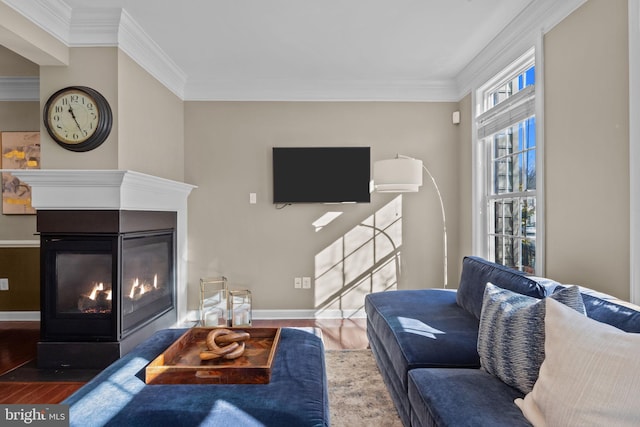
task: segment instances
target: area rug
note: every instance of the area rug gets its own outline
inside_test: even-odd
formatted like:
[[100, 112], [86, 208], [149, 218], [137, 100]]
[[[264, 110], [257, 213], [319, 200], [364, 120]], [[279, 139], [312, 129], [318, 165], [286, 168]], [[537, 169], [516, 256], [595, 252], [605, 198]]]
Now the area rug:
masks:
[[331, 423], [332, 427], [340, 427], [344, 426], [353, 427], [367, 426], [386, 427], [402, 427], [402, 424], [370, 350], [327, 350], [325, 354], [327, 372]]

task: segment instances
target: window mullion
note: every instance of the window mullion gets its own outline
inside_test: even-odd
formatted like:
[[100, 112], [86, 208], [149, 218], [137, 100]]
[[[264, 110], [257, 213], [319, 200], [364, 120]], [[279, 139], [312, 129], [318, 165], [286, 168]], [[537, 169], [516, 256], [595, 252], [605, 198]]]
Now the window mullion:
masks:
[[529, 179], [536, 176], [536, 164], [532, 164], [532, 156], [537, 156], [535, 123], [535, 81], [528, 81], [532, 74], [533, 60], [529, 68], [512, 69], [512, 74], [502, 73], [502, 83], [494, 85], [491, 90], [479, 91], [484, 97], [483, 102], [484, 106], [495, 105], [477, 117], [477, 135], [482, 144], [486, 158], [485, 171], [485, 189], [484, 200], [486, 243], [490, 259], [516, 269], [532, 273], [535, 268], [535, 252], [534, 248], [536, 232], [536, 185]]

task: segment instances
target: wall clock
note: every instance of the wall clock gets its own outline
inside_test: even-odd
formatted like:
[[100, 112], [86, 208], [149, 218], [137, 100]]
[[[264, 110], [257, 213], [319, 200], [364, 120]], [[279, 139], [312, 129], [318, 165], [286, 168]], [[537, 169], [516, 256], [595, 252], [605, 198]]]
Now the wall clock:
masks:
[[81, 86], [70, 86], [57, 91], [47, 100], [43, 112], [43, 118], [45, 126], [49, 134], [60, 146], [71, 151], [82, 152], [91, 150], [96, 148], [106, 140], [112, 128], [112, 112], [108, 102], [101, 94], [92, 88]]

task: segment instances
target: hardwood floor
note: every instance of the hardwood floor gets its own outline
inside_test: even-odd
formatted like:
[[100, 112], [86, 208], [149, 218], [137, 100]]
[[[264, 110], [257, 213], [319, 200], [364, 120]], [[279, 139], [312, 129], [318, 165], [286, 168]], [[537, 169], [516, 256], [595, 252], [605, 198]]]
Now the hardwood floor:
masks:
[[[253, 320], [253, 327], [319, 327], [322, 331], [326, 350], [363, 349], [368, 347], [368, 341], [366, 335], [366, 319], [322, 319], [318, 320], [302, 319], [292, 319], [288, 320]], [[0, 322], [0, 375], [5, 374], [35, 359], [36, 355], [36, 345], [39, 339], [39, 322]], [[59, 403], [85, 383], [74, 381], [64, 382], [33, 382], [3, 381], [0, 377], [0, 404], [52, 404]]]
[[363, 318], [359, 319], [321, 319], [317, 320], [307, 319], [273, 320], [253, 320], [253, 327], [317, 327], [322, 330], [325, 350], [364, 349], [368, 347], [368, 341], [366, 335], [366, 319]]
[[39, 322], [0, 322], [0, 375], [25, 363], [33, 359], [36, 353], [36, 344], [39, 338], [40, 333], [39, 328]]

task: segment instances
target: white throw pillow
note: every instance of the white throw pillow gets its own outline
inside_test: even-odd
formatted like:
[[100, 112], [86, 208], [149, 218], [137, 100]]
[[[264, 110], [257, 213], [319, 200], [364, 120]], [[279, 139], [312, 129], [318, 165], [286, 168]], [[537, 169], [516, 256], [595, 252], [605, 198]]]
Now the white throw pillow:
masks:
[[539, 376], [531, 392], [522, 399], [516, 399], [516, 403], [528, 420], [535, 426], [640, 426], [640, 334], [627, 333], [607, 324], [601, 323], [584, 316], [556, 301], [547, 298], [545, 322], [545, 359], [541, 366]]

